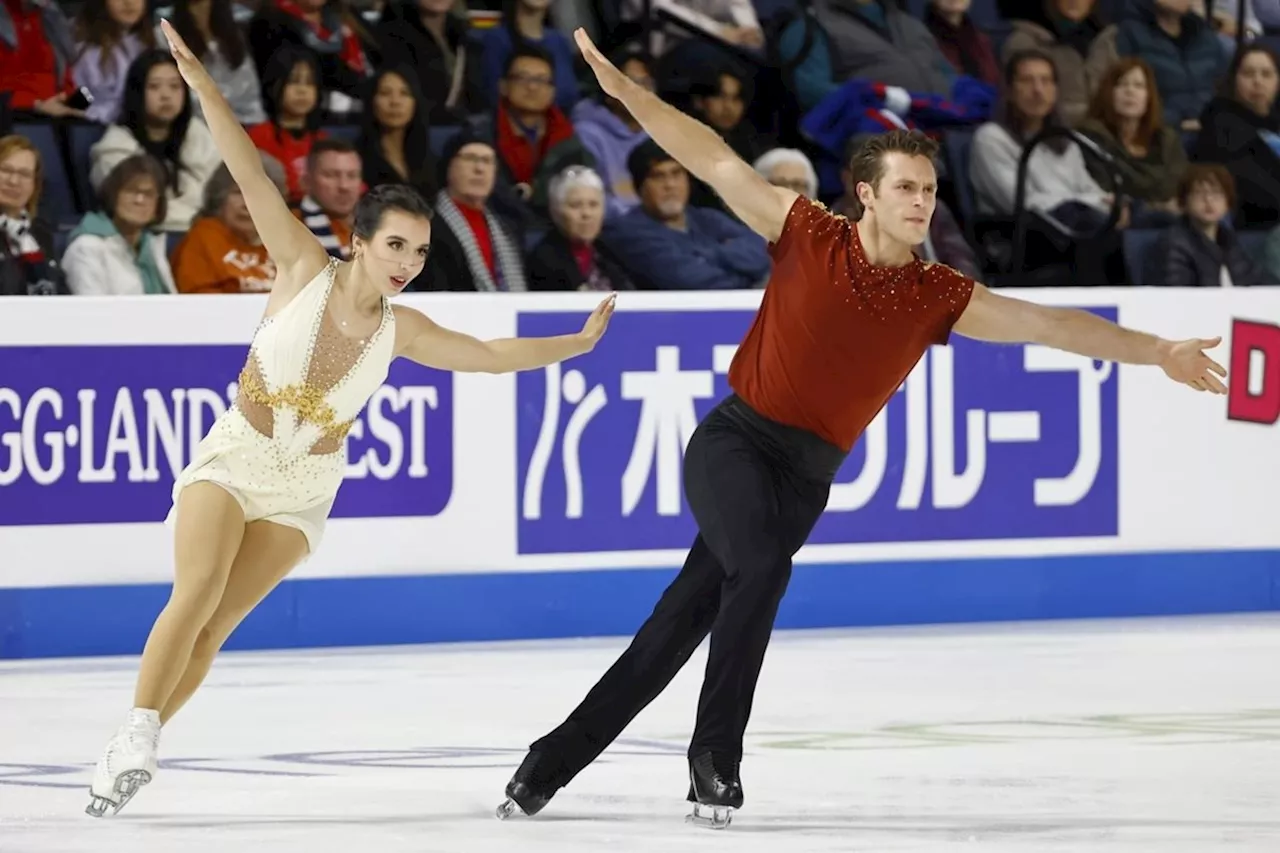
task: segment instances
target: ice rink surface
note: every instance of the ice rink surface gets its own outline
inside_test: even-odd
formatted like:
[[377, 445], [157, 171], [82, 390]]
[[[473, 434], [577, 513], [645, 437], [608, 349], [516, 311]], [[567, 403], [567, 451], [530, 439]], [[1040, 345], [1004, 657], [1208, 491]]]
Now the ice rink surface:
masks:
[[723, 833], [687, 825], [685, 749], [705, 657], [705, 645], [666, 692], [636, 719], [621, 739], [535, 817], [498, 822], [492, 814], [528, 743], [561, 721], [625, 645], [625, 640], [513, 645], [225, 654], [204, 688], [163, 733], [161, 773], [118, 816], [95, 820], [84, 814], [91, 766], [130, 705], [136, 659], [0, 662], [0, 853], [135, 851], [230, 853], [252, 850], [363, 853], [634, 851], [1009, 851], [1118, 853], [1280, 849], [1280, 617], [1259, 617], [977, 626], [777, 634], [766, 662], [751, 721], [742, 773], [747, 804]]

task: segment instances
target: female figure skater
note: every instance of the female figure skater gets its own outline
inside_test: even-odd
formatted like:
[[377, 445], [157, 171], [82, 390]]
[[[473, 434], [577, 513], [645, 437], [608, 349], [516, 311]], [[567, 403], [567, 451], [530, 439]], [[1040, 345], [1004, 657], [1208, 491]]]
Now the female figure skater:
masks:
[[87, 813], [101, 817], [110, 805], [116, 814], [156, 774], [159, 730], [198, 688], [219, 648], [240, 622], [318, 543], [345, 469], [345, 433], [398, 356], [445, 370], [498, 373], [537, 368], [590, 351], [606, 329], [615, 303], [612, 295], [599, 304], [578, 334], [544, 338], [483, 341], [440, 327], [419, 311], [388, 303], [423, 268], [430, 242], [430, 208], [417, 192], [402, 186], [375, 187], [356, 207], [350, 262], [331, 259], [314, 236], [289, 212], [279, 191], [262, 168], [260, 156], [206, 70], [167, 22], [161, 23], [182, 74], [200, 100], [215, 142], [243, 195], [255, 225], [278, 270], [265, 313], [252, 342], [234, 405], [215, 423], [174, 485], [175, 577], [171, 597], [151, 631], [142, 656], [133, 708], [96, 766]]

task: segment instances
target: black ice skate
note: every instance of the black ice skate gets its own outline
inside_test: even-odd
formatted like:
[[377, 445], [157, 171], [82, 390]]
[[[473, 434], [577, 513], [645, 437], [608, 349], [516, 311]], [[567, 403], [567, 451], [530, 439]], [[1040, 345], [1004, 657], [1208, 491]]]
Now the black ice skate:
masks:
[[543, 753], [530, 751], [505, 788], [506, 800], [496, 808], [497, 819], [504, 820], [513, 815], [517, 808], [525, 815], [531, 817], [541, 811], [554, 795], [557, 789], [545, 786], [546, 766], [538, 767], [539, 763], [543, 761]]
[[743, 805], [744, 796], [739, 776], [738, 761], [716, 762], [710, 752], [705, 752], [690, 760], [690, 785], [687, 801], [694, 803], [693, 811], [687, 818], [687, 822], [714, 829], [724, 829], [729, 826], [734, 811]]

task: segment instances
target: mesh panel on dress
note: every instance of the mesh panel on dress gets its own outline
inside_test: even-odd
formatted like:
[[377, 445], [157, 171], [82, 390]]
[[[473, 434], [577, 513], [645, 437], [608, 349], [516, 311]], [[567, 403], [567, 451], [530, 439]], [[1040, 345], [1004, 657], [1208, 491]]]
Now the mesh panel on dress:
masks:
[[[322, 314], [305, 381], [306, 391], [321, 397], [326, 396], [355, 366], [363, 355], [374, 333], [370, 333], [361, 338], [351, 338], [340, 331], [325, 308]], [[270, 406], [250, 399], [247, 394], [238, 394], [236, 403], [250, 425], [257, 431], [267, 437], [273, 437], [275, 412]], [[308, 451], [313, 455], [324, 455], [340, 451], [346, 434], [322, 435]], [[265, 387], [257, 357], [251, 353], [246, 366], [253, 381], [261, 387]], [[296, 410], [283, 406], [280, 410], [282, 417], [297, 417]], [[323, 427], [337, 427], [338, 423], [334, 422]]]
[[[326, 310], [322, 314], [319, 332], [314, 347], [305, 384], [326, 394], [346, 376], [361, 358], [374, 332], [370, 332], [361, 338], [353, 338], [342, 334]], [[319, 439], [311, 449], [311, 454], [326, 454], [339, 451], [346, 436], [327, 436]]]

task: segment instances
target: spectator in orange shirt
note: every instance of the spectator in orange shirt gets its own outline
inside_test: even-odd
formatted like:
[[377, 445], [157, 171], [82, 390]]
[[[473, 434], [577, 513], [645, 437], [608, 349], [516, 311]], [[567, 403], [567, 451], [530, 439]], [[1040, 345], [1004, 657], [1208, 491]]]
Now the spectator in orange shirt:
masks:
[[[182, 293], [256, 293], [269, 291], [273, 285], [276, 268], [258, 234], [241, 192], [224, 163], [206, 183], [203, 206], [190, 230], [176, 247], [171, 257], [171, 265], [177, 289]], [[268, 155], [262, 154], [264, 167], [284, 195], [286, 191], [285, 171], [282, 165]]]
[[249, 135], [256, 147], [281, 163], [286, 171], [289, 202], [296, 204], [303, 198], [308, 157], [315, 141], [324, 137], [318, 128], [321, 117], [319, 83], [321, 70], [313, 53], [287, 45], [280, 48], [263, 71], [263, 98], [268, 120], [249, 129]]

